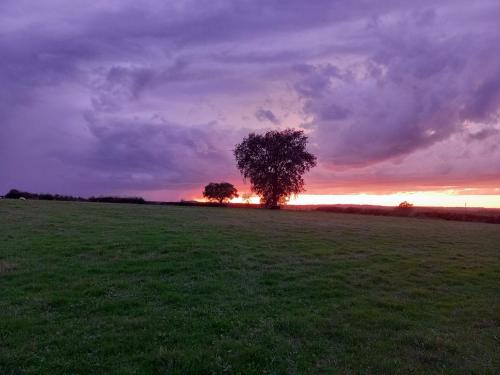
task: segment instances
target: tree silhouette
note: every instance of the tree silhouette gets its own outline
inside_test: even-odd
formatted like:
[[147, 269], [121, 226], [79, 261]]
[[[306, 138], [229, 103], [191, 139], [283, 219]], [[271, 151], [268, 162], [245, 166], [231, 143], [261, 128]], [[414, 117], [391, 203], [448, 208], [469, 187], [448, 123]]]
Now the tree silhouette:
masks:
[[281, 131], [269, 131], [263, 135], [252, 133], [236, 146], [234, 152], [239, 170], [245, 178], [250, 179], [252, 191], [261, 197], [261, 201], [267, 208], [277, 208], [292, 195], [304, 191], [304, 182], [302, 176], [308, 170], [316, 165], [316, 157], [306, 150], [307, 138], [302, 131], [293, 129], [286, 129]]
[[229, 200], [233, 198], [238, 197], [237, 190], [232, 184], [227, 182], [215, 183], [212, 182], [205, 186], [203, 193], [204, 197], [212, 201], [214, 200], [221, 204], [225, 201]]
[[398, 206], [399, 209], [408, 210], [412, 208], [413, 208], [413, 204], [410, 203], [406, 201], [402, 201], [404, 202], [401, 202]]

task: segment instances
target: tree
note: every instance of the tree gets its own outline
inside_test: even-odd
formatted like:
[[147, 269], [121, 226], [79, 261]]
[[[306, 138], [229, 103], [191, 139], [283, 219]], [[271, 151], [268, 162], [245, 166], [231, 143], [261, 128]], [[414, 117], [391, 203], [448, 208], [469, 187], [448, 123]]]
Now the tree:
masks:
[[215, 183], [212, 182], [205, 186], [203, 193], [203, 196], [211, 201], [214, 200], [221, 204], [225, 201], [238, 197], [237, 190], [232, 184], [227, 182]]
[[261, 202], [268, 208], [277, 208], [291, 196], [304, 191], [304, 183], [302, 175], [316, 165], [316, 157], [306, 150], [307, 138], [302, 131], [293, 129], [286, 129], [281, 131], [273, 130], [261, 135], [250, 133], [241, 143], [237, 145], [234, 151], [238, 167], [244, 178], [250, 180], [252, 191], [261, 197]]
[[408, 210], [412, 208], [413, 208], [413, 204], [410, 203], [406, 201], [404, 201], [400, 203], [398, 207], [399, 209]]

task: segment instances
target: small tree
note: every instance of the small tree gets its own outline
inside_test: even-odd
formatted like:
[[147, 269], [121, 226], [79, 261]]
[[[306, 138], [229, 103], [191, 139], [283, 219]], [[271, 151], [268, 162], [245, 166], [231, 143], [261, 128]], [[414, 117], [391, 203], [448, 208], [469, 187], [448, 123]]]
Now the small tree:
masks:
[[408, 210], [412, 208], [413, 208], [413, 204], [410, 203], [406, 201], [404, 201], [400, 203], [398, 207], [400, 209]]
[[230, 199], [238, 197], [237, 190], [232, 184], [227, 182], [215, 183], [212, 182], [205, 186], [203, 193], [203, 196], [211, 201], [216, 201], [220, 204]]
[[308, 170], [316, 165], [316, 157], [306, 150], [307, 138], [302, 131], [293, 129], [286, 129], [282, 131], [270, 131], [262, 135], [252, 133], [236, 146], [234, 152], [238, 167], [243, 176], [250, 179], [252, 191], [261, 197], [261, 201], [267, 208], [277, 208], [292, 195], [304, 191], [304, 182], [302, 176]]

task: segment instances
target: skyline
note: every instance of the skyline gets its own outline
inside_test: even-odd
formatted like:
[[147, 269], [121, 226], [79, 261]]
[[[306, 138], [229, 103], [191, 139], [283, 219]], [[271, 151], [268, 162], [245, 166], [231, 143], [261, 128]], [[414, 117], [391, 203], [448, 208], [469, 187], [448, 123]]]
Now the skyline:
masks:
[[68, 2], [52, 0], [37, 4], [23, 0], [5, 0], [0, 6], [0, 194], [12, 189], [87, 196], [103, 194], [138, 195], [157, 200], [193, 199], [201, 196], [203, 186], [212, 181], [230, 181], [242, 192], [248, 191], [236, 167], [232, 149], [248, 133], [291, 127], [305, 130], [310, 139], [309, 150], [318, 157], [318, 166], [305, 176], [306, 186], [305, 201], [312, 195], [354, 197], [384, 197], [381, 202], [404, 192], [414, 193], [414, 203], [426, 194], [429, 200], [484, 202], [483, 207], [500, 207], [500, 52], [494, 47], [500, 44], [500, 4], [496, 1], [422, 1], [416, 4], [400, 1], [288, 1], [286, 8], [281, 1], [143, 1]]

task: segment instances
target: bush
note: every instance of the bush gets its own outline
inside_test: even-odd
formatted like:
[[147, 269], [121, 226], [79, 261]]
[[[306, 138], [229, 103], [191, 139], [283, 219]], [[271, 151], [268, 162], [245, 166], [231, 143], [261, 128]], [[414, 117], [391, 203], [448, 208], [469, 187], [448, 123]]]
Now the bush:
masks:
[[38, 199], [38, 195], [27, 192], [20, 191], [16, 189], [12, 189], [6, 194], [5, 198], [10, 199], [17, 199], [21, 198], [30, 199]]
[[403, 209], [407, 210], [413, 208], [413, 204], [410, 203], [406, 201], [402, 201], [404, 202], [401, 202], [398, 206], [399, 209]]
[[87, 201], [93, 202], [114, 203], [125, 203], [140, 204], [144, 204], [147, 202], [141, 197], [126, 197], [106, 196], [102, 196], [98, 197], [90, 197]]

